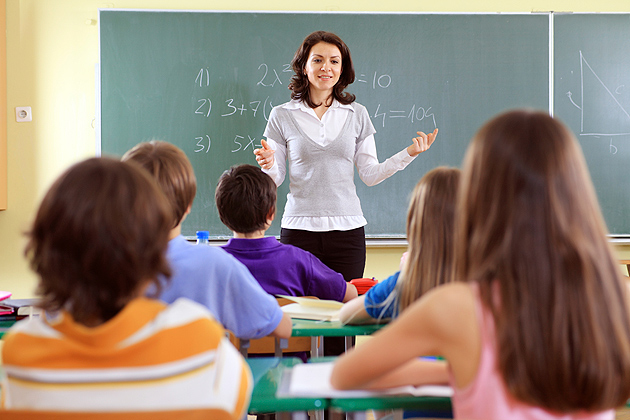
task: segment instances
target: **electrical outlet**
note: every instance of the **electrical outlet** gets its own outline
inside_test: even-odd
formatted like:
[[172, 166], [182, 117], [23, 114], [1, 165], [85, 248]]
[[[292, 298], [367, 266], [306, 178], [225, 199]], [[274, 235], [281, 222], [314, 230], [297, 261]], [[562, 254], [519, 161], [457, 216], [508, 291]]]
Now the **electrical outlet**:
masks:
[[25, 107], [16, 107], [16, 121], [19, 122], [28, 122], [32, 121], [32, 113], [31, 108], [32, 107], [29, 106]]

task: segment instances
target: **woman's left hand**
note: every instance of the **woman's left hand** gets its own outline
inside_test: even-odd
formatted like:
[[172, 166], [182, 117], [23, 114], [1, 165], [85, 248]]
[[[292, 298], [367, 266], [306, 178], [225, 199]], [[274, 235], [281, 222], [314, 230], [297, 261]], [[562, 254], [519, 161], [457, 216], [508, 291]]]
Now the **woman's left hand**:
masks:
[[409, 155], [413, 157], [429, 149], [432, 144], [435, 140], [438, 133], [437, 127], [433, 132], [428, 134], [428, 135], [421, 131], [417, 132], [418, 136], [412, 139], [413, 143], [407, 149]]

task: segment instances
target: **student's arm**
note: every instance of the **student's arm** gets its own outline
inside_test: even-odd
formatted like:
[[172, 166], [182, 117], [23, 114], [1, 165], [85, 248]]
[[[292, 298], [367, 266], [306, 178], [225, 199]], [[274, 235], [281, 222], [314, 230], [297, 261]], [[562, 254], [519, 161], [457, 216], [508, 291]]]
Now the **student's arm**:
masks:
[[344, 304], [340, 311], [339, 315], [340, 321], [344, 324], [356, 324], [375, 323], [376, 321], [374, 318], [370, 317], [365, 308], [365, 294]]
[[247, 267], [223, 249], [215, 249], [213, 257], [215, 270], [205, 283], [214, 285], [208, 289], [209, 299], [212, 299], [212, 304], [208, 306], [216, 311], [218, 320], [238, 338], [247, 339], [254, 339], [263, 337], [277, 332], [284, 337], [290, 336], [291, 323], [286, 318], [275, 297], [268, 294], [253, 277]]
[[[453, 283], [429, 292], [409, 308], [386, 328], [380, 330], [368, 341], [339, 357], [332, 372], [331, 383], [336, 389], [350, 389], [370, 387], [377, 380], [386, 380], [386, 375], [397, 370], [419, 356], [426, 355], [443, 356], [450, 364], [454, 374], [456, 385], [461, 388], [471, 382], [477, 371], [481, 346], [476, 317], [474, 297], [471, 287], [463, 283]], [[415, 382], [410, 379], [407, 383]]]
[[432, 360], [414, 359], [409, 362], [371, 382], [368, 388], [373, 389], [379, 389], [396, 387], [408, 385], [417, 386], [428, 384], [447, 384], [449, 379], [447, 362], [443, 360]]
[[398, 280], [399, 272], [398, 272], [388, 278], [376, 284], [369, 289], [366, 294], [357, 299], [352, 300], [343, 306], [340, 313], [340, 320], [345, 324], [364, 324], [377, 323], [383, 321], [387, 321], [392, 318], [395, 311], [394, 308], [397, 304], [397, 299], [395, 299], [394, 289]]
[[353, 284], [347, 283], [346, 291], [343, 299], [342, 302], [347, 302], [354, 299], [358, 297], [358, 292], [356, 288]]
[[300, 249], [296, 249], [296, 261], [300, 261], [301, 267], [304, 271], [301, 277], [303, 292], [306, 296], [314, 296], [320, 299], [325, 299], [345, 302], [358, 296], [357, 288], [352, 284], [344, 280], [343, 275], [331, 269], [319, 260], [316, 256], [309, 252]]
[[270, 333], [271, 336], [281, 338], [290, 338], [292, 333], [292, 323], [291, 319], [288, 314], [284, 313], [282, 318], [280, 322], [273, 332]]

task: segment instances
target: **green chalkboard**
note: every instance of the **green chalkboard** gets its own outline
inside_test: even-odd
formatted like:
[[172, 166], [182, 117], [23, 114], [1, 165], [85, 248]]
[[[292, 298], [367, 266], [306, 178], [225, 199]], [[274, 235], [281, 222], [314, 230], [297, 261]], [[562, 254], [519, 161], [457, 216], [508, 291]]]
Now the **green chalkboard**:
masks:
[[[155, 138], [173, 142], [187, 153], [196, 171], [199, 187], [193, 210], [183, 226], [183, 235], [194, 236], [196, 230], [209, 229], [213, 237], [231, 236], [219, 220], [213, 198], [215, 185], [221, 173], [234, 163], [255, 163], [252, 150], [260, 141], [271, 107], [289, 101], [290, 59], [306, 35], [315, 30], [335, 31], [351, 48], [357, 79], [348, 89], [367, 107], [376, 130], [377, 151], [381, 162], [408, 145], [417, 130], [431, 131], [437, 126], [441, 132], [430, 151], [416, 159], [409, 167], [373, 188], [355, 179], [366, 219], [368, 238], [397, 238], [405, 236], [405, 216], [410, 192], [425, 172], [438, 165], [460, 166], [469, 139], [485, 120], [506, 109], [525, 106], [546, 110], [549, 106], [549, 16], [545, 14], [409, 14], [197, 12], [102, 10], [100, 14], [101, 146], [103, 154], [120, 155], [139, 142]], [[283, 212], [288, 180], [279, 189], [279, 215]], [[269, 234], [279, 234], [279, 216]]]
[[630, 135], [630, 14], [568, 14], [554, 16], [554, 114], [566, 123], [576, 135], [581, 144], [609, 231], [616, 236], [630, 234]]

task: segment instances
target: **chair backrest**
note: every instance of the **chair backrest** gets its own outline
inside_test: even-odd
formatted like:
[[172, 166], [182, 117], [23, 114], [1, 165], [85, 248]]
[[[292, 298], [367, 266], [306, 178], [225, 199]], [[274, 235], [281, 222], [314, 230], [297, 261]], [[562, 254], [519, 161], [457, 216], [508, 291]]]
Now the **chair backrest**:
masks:
[[[275, 338], [273, 337], [267, 336], [262, 338], [249, 340], [249, 347], [247, 350], [247, 354], [273, 354], [275, 351]], [[307, 352], [311, 351], [311, 337], [292, 337], [288, 339], [288, 348], [282, 349], [283, 353], [296, 352]], [[241, 349], [241, 340], [236, 337], [230, 332], [229, 336], [232, 343], [237, 349]], [[276, 298], [281, 307], [294, 302], [285, 298]], [[311, 296], [304, 296], [305, 298], [318, 299], [317, 297]]]
[[0, 418], [4, 420], [176, 420], [237, 420], [231, 414], [224, 410], [220, 409], [202, 409], [155, 411], [119, 412], [90, 412], [56, 411], [20, 410], [4, 410], [0, 409]]

